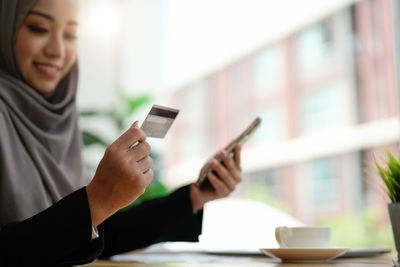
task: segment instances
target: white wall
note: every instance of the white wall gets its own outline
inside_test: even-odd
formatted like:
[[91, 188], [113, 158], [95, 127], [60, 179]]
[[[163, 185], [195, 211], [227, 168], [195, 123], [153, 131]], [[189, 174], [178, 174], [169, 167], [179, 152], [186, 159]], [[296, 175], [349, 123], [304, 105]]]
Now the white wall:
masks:
[[[161, 87], [162, 31], [161, 33], [163, 1], [159, 0], [80, 0], [80, 13], [79, 56], [80, 66], [79, 107], [105, 107], [113, 103], [115, 99], [115, 91], [117, 87], [122, 87], [129, 95], [137, 95], [143, 92], [155, 93]], [[100, 20], [93, 21], [93, 16], [96, 17], [98, 6], [106, 6], [101, 12]]]

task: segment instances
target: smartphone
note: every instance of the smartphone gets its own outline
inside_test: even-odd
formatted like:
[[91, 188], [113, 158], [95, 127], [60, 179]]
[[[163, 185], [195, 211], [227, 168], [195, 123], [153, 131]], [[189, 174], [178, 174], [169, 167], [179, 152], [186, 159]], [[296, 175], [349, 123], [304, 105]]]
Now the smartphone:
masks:
[[[234, 154], [234, 150], [237, 145], [243, 145], [254, 133], [258, 127], [261, 123], [261, 118], [257, 117], [252, 121], [252, 122], [241, 134], [225, 147], [225, 149], [233, 158]], [[196, 183], [196, 185], [200, 188], [204, 188], [212, 186], [208, 180], [208, 174], [213, 171], [212, 167], [210, 166], [200, 174]], [[221, 162], [221, 159], [216, 159], [220, 162]]]

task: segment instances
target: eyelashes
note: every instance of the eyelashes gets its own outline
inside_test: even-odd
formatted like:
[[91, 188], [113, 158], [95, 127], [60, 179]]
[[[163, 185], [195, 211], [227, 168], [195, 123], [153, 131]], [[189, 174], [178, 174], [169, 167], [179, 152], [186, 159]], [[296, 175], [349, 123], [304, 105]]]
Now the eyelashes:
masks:
[[32, 32], [39, 33], [46, 33], [49, 31], [45, 28], [34, 25], [29, 25], [28, 27]]
[[76, 40], [77, 38], [77, 36], [73, 34], [65, 34], [64, 37], [69, 40]]
[[[44, 34], [49, 32], [49, 30], [45, 28], [39, 26], [33, 25], [28, 25], [28, 27], [32, 32], [40, 34]], [[76, 40], [77, 38], [78, 37], [74, 34], [65, 33], [64, 36], [67, 40]]]

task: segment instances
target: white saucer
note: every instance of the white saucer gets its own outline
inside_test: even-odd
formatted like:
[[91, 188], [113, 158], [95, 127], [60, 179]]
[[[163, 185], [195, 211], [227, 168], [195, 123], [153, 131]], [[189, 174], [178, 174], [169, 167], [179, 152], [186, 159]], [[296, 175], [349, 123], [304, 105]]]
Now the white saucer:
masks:
[[285, 262], [315, 262], [328, 261], [340, 256], [346, 253], [350, 248], [333, 248], [261, 248], [260, 251], [264, 253], [264, 254], [273, 258], [278, 258]]

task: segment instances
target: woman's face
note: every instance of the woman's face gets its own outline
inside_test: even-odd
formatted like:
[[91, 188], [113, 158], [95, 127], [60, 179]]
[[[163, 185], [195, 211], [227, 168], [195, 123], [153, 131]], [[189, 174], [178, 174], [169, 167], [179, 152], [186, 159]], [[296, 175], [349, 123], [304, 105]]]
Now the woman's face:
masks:
[[24, 77], [29, 84], [40, 93], [46, 94], [54, 91], [60, 81], [70, 70], [76, 60], [76, 43], [77, 21], [78, 12], [76, 0], [38, 0], [30, 10], [17, 32], [16, 39], [15, 48], [17, 60]]

